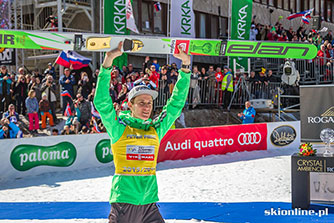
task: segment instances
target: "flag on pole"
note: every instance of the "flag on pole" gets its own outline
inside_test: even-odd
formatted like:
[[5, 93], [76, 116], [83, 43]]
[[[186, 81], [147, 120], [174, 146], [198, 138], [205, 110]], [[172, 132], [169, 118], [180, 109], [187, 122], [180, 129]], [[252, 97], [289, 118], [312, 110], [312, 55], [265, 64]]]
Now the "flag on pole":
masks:
[[127, 0], [126, 7], [126, 25], [128, 29], [138, 34], [139, 34], [139, 32], [135, 23], [135, 20], [133, 15], [133, 11], [132, 7], [131, 0]]
[[101, 119], [99, 118], [101, 118], [98, 111], [96, 110], [92, 102], [91, 103], [91, 113], [93, 117]]
[[292, 14], [287, 17], [288, 20], [292, 20], [292, 19], [300, 17], [311, 18], [311, 13], [312, 13], [314, 9], [313, 8], [308, 10], [307, 10], [297, 13]]
[[84, 67], [87, 67], [91, 61], [92, 60], [81, 55], [76, 52], [72, 51], [62, 51], [59, 55], [57, 59], [56, 58], [56, 63], [65, 67], [71, 67], [71, 65], [73, 69], [80, 69]]
[[309, 19], [308, 19], [304, 16], [302, 16], [302, 22], [305, 24], [309, 24], [310, 23]]
[[70, 94], [67, 90], [63, 91], [61, 94], [61, 96], [64, 97], [66, 96], [71, 98], [72, 100], [72, 98]]
[[64, 116], [72, 116], [72, 112], [69, 104], [68, 102], [66, 108], [64, 112]]
[[160, 11], [161, 11], [161, 6], [160, 2], [156, 2], [155, 4], [154, 2], [154, 7], [157, 12]]
[[93, 119], [93, 125], [94, 125], [93, 129], [94, 129], [96, 133], [101, 133], [101, 131], [100, 131], [97, 123], [94, 117]]

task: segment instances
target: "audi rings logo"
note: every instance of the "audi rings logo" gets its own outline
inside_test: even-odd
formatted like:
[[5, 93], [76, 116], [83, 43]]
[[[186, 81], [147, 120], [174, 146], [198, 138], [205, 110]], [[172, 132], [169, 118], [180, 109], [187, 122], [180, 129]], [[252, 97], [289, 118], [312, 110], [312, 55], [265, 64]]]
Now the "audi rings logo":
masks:
[[261, 134], [258, 132], [251, 132], [247, 133], [241, 133], [238, 137], [238, 141], [240, 145], [248, 145], [259, 144], [261, 140]]

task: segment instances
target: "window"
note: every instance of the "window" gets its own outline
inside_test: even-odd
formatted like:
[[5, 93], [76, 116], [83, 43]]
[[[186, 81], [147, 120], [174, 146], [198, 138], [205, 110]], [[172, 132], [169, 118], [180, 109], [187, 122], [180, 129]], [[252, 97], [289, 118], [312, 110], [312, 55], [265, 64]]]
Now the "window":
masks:
[[332, 15], [332, 22], [334, 22], [334, 3], [332, 3], [332, 9], [331, 7], [332, 11], [331, 13]]
[[218, 17], [216, 16], [211, 16], [211, 38], [214, 38], [215, 39], [219, 37], [218, 29], [219, 27], [218, 21]]
[[274, 0], [268, 0], [268, 4], [271, 6], [274, 6]]
[[309, 3], [309, 9], [315, 8], [314, 7], [314, 0], [310, 0]]
[[222, 36], [227, 38], [228, 36], [228, 19], [226, 17], [222, 17], [221, 20], [221, 34]]
[[152, 8], [152, 4], [151, 6], [150, 2], [142, 2], [142, 25], [142, 30], [148, 32], [152, 32], [151, 16]]
[[289, 2], [291, 1], [287, 0], [284, 0], [284, 8], [285, 10], [289, 10], [290, 9]]
[[199, 38], [206, 38], [206, 15], [202, 13], [200, 13], [199, 16]]
[[277, 0], [277, 6], [278, 8], [282, 8], [282, 0]]
[[303, 3], [303, 10], [308, 10], [309, 8], [309, 0], [304, 0]]
[[329, 2], [327, 2], [327, 13], [326, 17], [327, 15], [327, 20], [328, 22], [332, 21], [331, 14], [331, 3]]
[[296, 12], [300, 12], [301, 10], [301, 0], [296, 0]]
[[325, 0], [321, 0], [321, 17], [325, 17]]
[[165, 5], [164, 4], [160, 4], [162, 9], [159, 11], [155, 11], [157, 10], [153, 9], [154, 10], [153, 15], [154, 21], [154, 33], [163, 33], [163, 25], [162, 21], [163, 17], [163, 10]]
[[140, 28], [139, 27], [140, 24], [138, 23], [140, 22], [139, 19], [139, 13], [138, 4], [138, 0], [133, 0], [132, 4], [134, 17], [135, 18], [135, 22], [139, 31]]
[[291, 12], [296, 12], [295, 1], [296, 0], [292, 0], [291, 2], [290, 0], [290, 9], [293, 11]]
[[319, 11], [320, 13], [319, 9], [319, 5], [320, 1], [319, 0], [315, 0], [314, 14], [312, 15], [319, 15]]

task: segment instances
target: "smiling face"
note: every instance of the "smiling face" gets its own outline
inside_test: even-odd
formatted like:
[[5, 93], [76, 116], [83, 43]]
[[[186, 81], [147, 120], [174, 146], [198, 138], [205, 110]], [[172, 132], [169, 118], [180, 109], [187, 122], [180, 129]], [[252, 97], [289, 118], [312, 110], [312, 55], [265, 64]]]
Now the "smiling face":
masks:
[[128, 105], [132, 113], [132, 116], [139, 119], [146, 120], [150, 118], [152, 112], [153, 106], [153, 101], [152, 96], [147, 94], [143, 94], [136, 97], [128, 103]]

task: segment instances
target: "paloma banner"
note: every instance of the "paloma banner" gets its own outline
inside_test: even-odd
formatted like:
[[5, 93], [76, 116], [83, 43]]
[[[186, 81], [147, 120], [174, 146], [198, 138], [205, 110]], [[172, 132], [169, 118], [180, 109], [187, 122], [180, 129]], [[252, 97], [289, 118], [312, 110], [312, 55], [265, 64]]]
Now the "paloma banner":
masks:
[[[32, 176], [47, 173], [78, 170], [82, 169], [113, 165], [113, 156], [109, 138], [107, 134], [93, 134], [85, 135], [57, 136], [0, 140], [0, 181], [5, 181], [9, 179]], [[300, 141], [300, 122], [280, 122], [276, 123], [268, 123], [224, 126], [170, 130], [160, 143], [158, 162], [169, 160], [180, 160], [218, 154], [224, 154], [230, 152], [236, 152], [272, 149], [298, 148]]]

